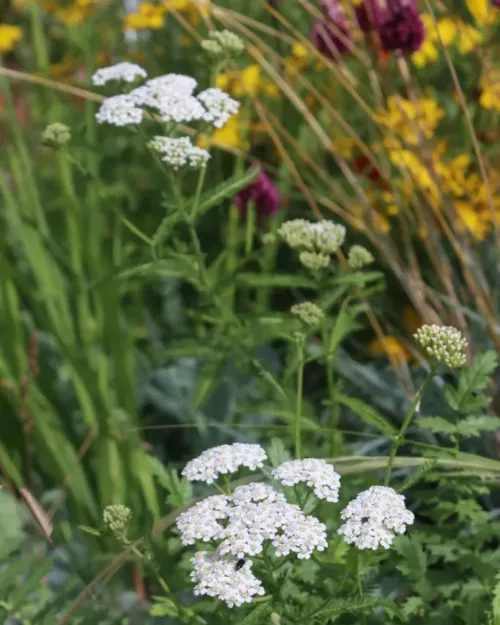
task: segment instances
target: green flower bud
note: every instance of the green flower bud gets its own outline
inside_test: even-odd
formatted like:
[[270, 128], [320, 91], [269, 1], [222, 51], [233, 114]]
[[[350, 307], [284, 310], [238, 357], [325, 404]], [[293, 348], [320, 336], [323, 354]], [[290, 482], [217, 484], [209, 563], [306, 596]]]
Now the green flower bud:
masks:
[[299, 259], [302, 264], [307, 268], [313, 271], [318, 271], [325, 268], [329, 265], [330, 261], [330, 257], [327, 255], [314, 252], [310, 252], [304, 251], [299, 254]]
[[107, 529], [112, 532], [117, 539], [122, 540], [126, 539], [126, 533], [127, 527], [132, 517], [132, 512], [129, 507], [119, 504], [114, 505], [108, 505], [103, 512], [103, 522]]
[[295, 219], [283, 223], [278, 230], [278, 233], [281, 237], [291, 248], [328, 255], [332, 255], [340, 248], [344, 241], [346, 232], [345, 227], [325, 220], [320, 222], [312, 222], [302, 219]]
[[324, 313], [321, 308], [312, 302], [308, 301], [291, 306], [291, 313], [296, 316], [306, 325], [312, 327], [318, 326], [324, 318]]
[[414, 335], [415, 340], [423, 347], [426, 353], [438, 363], [446, 366], [450, 368], [460, 368], [466, 364], [466, 359], [465, 352], [467, 345], [467, 341], [459, 330], [450, 326], [440, 326], [435, 324], [422, 326]]
[[233, 58], [242, 53], [245, 49], [245, 42], [237, 35], [228, 30], [223, 30], [221, 31], [214, 31], [209, 34], [209, 39], [202, 41], [201, 46], [210, 56], [216, 57], [229, 57]]
[[262, 243], [265, 245], [271, 245], [276, 243], [276, 236], [272, 233], [265, 233], [262, 237]]
[[62, 123], [57, 122], [47, 126], [47, 127], [42, 134], [42, 143], [46, 146], [54, 149], [58, 149], [70, 141], [71, 137], [71, 132], [69, 127]]
[[348, 263], [350, 267], [354, 270], [358, 270], [369, 264], [373, 263], [375, 259], [373, 255], [365, 247], [358, 245], [353, 245], [350, 249], [348, 255]]

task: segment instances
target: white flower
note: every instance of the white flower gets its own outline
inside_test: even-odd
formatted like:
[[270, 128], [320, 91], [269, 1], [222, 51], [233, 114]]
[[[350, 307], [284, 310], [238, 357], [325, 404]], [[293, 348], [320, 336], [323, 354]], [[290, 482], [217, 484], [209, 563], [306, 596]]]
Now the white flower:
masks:
[[117, 126], [125, 126], [131, 124], [138, 124], [142, 121], [143, 115], [143, 111], [135, 105], [134, 100], [128, 95], [118, 95], [105, 99], [95, 117], [99, 123], [106, 123]]
[[237, 487], [232, 494], [232, 500], [235, 505], [239, 505], [247, 503], [258, 502], [276, 502], [274, 501], [286, 502], [285, 496], [269, 484], [256, 482]]
[[348, 504], [341, 514], [341, 518], [347, 521], [338, 530], [339, 534], [343, 535], [346, 543], [355, 545], [360, 549], [376, 549], [380, 545], [385, 548], [389, 548], [396, 534], [403, 534], [406, 530], [406, 526], [414, 523], [414, 516], [412, 512], [406, 509], [404, 496], [397, 494], [392, 488], [383, 486], [373, 486], [358, 495], [355, 499]]
[[292, 552], [297, 554], [299, 559], [309, 559], [315, 549], [321, 551], [325, 550], [327, 546], [326, 526], [313, 516], [302, 517], [287, 520], [283, 525], [283, 532], [273, 540], [272, 544], [275, 548], [277, 556], [285, 556]]
[[233, 99], [225, 92], [218, 88], [210, 88], [198, 94], [198, 99], [205, 105], [207, 112], [206, 120], [211, 122], [217, 128], [221, 128], [227, 122], [230, 117], [238, 112], [239, 106], [239, 102]]
[[251, 570], [251, 560], [245, 561], [242, 566], [237, 566], [238, 560], [233, 557], [222, 557], [215, 552], [200, 551], [196, 553], [192, 560], [194, 567], [191, 577], [192, 581], [196, 583], [195, 594], [215, 597], [226, 603], [229, 607], [240, 606], [245, 603], [251, 603], [253, 596], [266, 594], [260, 580], [255, 577]]
[[279, 530], [283, 528], [287, 523], [304, 519], [299, 507], [282, 500], [272, 501], [267, 500], [256, 503], [246, 503], [238, 505], [231, 510], [229, 521], [223, 534], [223, 539], [217, 550], [222, 554], [230, 554], [240, 558], [257, 555], [262, 552], [264, 541], [276, 538]]
[[215, 539], [220, 539], [224, 534], [224, 526], [218, 522], [228, 518], [230, 509], [229, 502], [229, 497], [221, 495], [216, 495], [207, 498], [198, 503], [179, 516], [176, 521], [177, 527], [181, 535], [181, 540], [184, 545], [189, 545], [194, 544], [198, 539], [206, 542]]
[[162, 155], [162, 160], [170, 165], [175, 169], [187, 165], [192, 168], [198, 169], [205, 166], [210, 158], [210, 154], [205, 150], [193, 145], [189, 137], [175, 138], [156, 136], [150, 142], [150, 147]]
[[198, 84], [195, 78], [185, 75], [173, 73], [169, 73], [149, 80], [146, 84], [153, 89], [161, 90], [162, 89], [167, 93], [181, 95], [192, 95]]
[[322, 499], [331, 502], [337, 502], [340, 488], [340, 475], [334, 471], [334, 466], [320, 459], [307, 458], [309, 459], [296, 460], [288, 461], [282, 464], [272, 471], [272, 476], [286, 486], [293, 486], [299, 483], [303, 483], [312, 488], [314, 493], [318, 499]]
[[127, 62], [122, 62], [114, 65], [98, 69], [92, 76], [92, 83], [97, 86], [101, 86], [104, 85], [110, 81], [119, 80], [130, 83], [134, 82], [138, 78], [147, 78], [147, 72], [138, 65]]
[[213, 483], [221, 474], [227, 474], [236, 472], [241, 467], [246, 467], [252, 470], [263, 467], [263, 463], [267, 456], [263, 448], [256, 444], [250, 444], [236, 443], [231, 445], [223, 445], [206, 450], [197, 458], [189, 462], [183, 470], [182, 475], [190, 481], [203, 481], [209, 484]]

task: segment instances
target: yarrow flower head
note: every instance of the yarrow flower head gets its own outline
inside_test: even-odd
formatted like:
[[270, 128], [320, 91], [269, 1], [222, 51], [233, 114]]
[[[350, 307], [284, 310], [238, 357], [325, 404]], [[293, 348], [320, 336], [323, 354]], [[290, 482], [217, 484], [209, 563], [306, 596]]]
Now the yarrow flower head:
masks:
[[202, 41], [201, 44], [202, 48], [210, 55], [217, 58], [226, 57], [234, 57], [242, 53], [245, 49], [244, 41], [236, 34], [228, 30], [224, 30], [220, 31], [214, 31], [209, 33], [209, 39]]
[[240, 467], [246, 467], [253, 471], [262, 467], [267, 456], [263, 448], [256, 444], [235, 443], [231, 445], [223, 445], [206, 450], [198, 457], [188, 463], [181, 474], [190, 481], [201, 481], [211, 484], [221, 475], [237, 472]]
[[245, 215], [250, 201], [254, 202], [256, 211], [259, 216], [271, 216], [277, 213], [281, 203], [281, 199], [277, 189], [265, 173], [261, 171], [250, 185], [237, 193], [234, 199], [236, 205], [241, 213]]
[[105, 99], [95, 117], [99, 123], [105, 123], [120, 127], [133, 124], [139, 124], [143, 118], [143, 110], [137, 107], [134, 101], [130, 95], [118, 95]]
[[124, 537], [126, 533], [127, 527], [132, 517], [132, 511], [126, 506], [119, 504], [109, 505], [103, 510], [103, 521], [105, 526], [117, 537]]
[[283, 223], [278, 230], [278, 233], [281, 237], [291, 248], [314, 252], [326, 255], [330, 255], [336, 252], [344, 242], [346, 231], [344, 226], [326, 220], [314, 223], [303, 219], [295, 219]]
[[306, 326], [315, 327], [319, 325], [324, 318], [324, 313], [321, 308], [312, 302], [306, 301], [292, 306], [290, 312], [301, 320]]
[[216, 552], [198, 551], [192, 559], [194, 566], [191, 578], [196, 584], [194, 591], [196, 595], [205, 595], [218, 598], [226, 603], [229, 607], [238, 606], [251, 602], [254, 596], [266, 594], [261, 582], [254, 574], [251, 569], [252, 564], [251, 560], [245, 561], [241, 568], [237, 566], [238, 562], [237, 558], [229, 556], [221, 556]]
[[353, 245], [350, 249], [348, 255], [348, 263], [350, 267], [354, 270], [358, 270], [374, 262], [374, 258], [372, 254], [364, 247], [359, 245]]
[[98, 69], [92, 76], [92, 83], [97, 86], [102, 86], [111, 81], [123, 81], [129, 83], [133, 83], [138, 79], [147, 78], [147, 72], [141, 67], [139, 65], [128, 62], [122, 62], [114, 65]]
[[185, 166], [195, 169], [199, 169], [206, 166], [211, 155], [205, 150], [193, 145], [189, 137], [174, 138], [161, 136], [156, 136], [150, 141], [149, 145], [152, 149], [158, 152], [162, 155], [162, 160], [170, 165], [175, 169]]
[[[194, 568], [191, 578], [196, 583], [195, 593], [217, 597], [232, 607], [248, 602], [257, 594], [263, 594], [261, 582], [251, 573], [252, 558], [262, 553], [265, 547], [273, 547], [276, 558], [294, 553], [300, 559], [309, 559], [315, 550], [324, 551], [327, 546], [326, 526], [313, 516], [305, 516], [299, 506], [288, 503], [284, 494], [268, 484], [258, 482], [237, 487], [232, 494], [211, 496], [199, 502], [178, 517], [176, 522], [183, 544], [191, 545], [198, 541], [218, 541], [215, 551], [199, 551], [193, 559]], [[221, 473], [228, 473], [244, 465], [253, 468], [260, 466], [265, 458], [264, 450], [257, 445], [237, 444], [231, 446], [225, 445], [209, 450], [187, 465], [183, 473], [189, 479], [200, 479], [210, 483]], [[310, 484], [317, 496], [330, 501], [337, 501], [338, 477], [331, 466], [321, 461], [303, 460], [305, 468], [298, 480]], [[297, 473], [291, 477], [293, 483], [297, 483]], [[282, 481], [290, 477], [285, 470]]]
[[338, 534], [343, 535], [346, 544], [353, 544], [360, 549], [371, 549], [375, 550], [380, 546], [388, 549], [397, 535], [406, 532], [406, 526], [414, 523], [414, 514], [406, 509], [404, 496], [397, 494], [392, 488], [383, 486], [373, 486], [358, 495], [355, 499], [348, 504], [341, 514], [341, 518], [346, 521], [338, 530]]
[[424, 325], [414, 334], [414, 338], [437, 363], [442, 364], [450, 368], [460, 368], [466, 364], [466, 357], [465, 352], [467, 345], [467, 341], [459, 330], [451, 326], [441, 326], [435, 324], [431, 325]]
[[42, 135], [42, 143], [45, 145], [54, 149], [58, 149], [70, 141], [71, 137], [71, 129], [65, 124], [56, 122], [47, 126]]
[[293, 486], [300, 483], [304, 483], [312, 489], [317, 498], [331, 502], [337, 502], [340, 488], [340, 475], [334, 471], [334, 466], [321, 459], [307, 458], [306, 459], [286, 461], [272, 471], [272, 477], [287, 486]]
[[198, 94], [199, 101], [203, 103], [207, 111], [205, 118], [208, 121], [216, 128], [220, 128], [225, 125], [229, 118], [238, 112], [240, 103], [233, 99], [225, 92], [219, 88], [210, 88]]

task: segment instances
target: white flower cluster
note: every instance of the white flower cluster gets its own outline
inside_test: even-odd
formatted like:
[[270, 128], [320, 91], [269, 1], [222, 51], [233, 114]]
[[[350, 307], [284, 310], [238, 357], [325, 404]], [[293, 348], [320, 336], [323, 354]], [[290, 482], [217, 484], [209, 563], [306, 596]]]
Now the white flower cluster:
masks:
[[156, 136], [149, 143], [150, 147], [162, 155], [162, 160], [170, 165], [175, 169], [187, 165], [192, 168], [197, 169], [205, 167], [210, 157], [209, 152], [203, 149], [193, 145], [189, 137], [173, 138], [160, 136]]
[[465, 352], [467, 345], [467, 341], [459, 330], [451, 326], [440, 326], [435, 324], [433, 325], [423, 325], [414, 335], [414, 337], [430, 356], [437, 362], [451, 368], [460, 368], [466, 364], [466, 359]]
[[309, 301], [305, 301], [292, 306], [290, 310], [291, 314], [297, 316], [306, 326], [315, 327], [319, 325], [323, 320], [325, 315], [322, 309], [314, 303]]
[[314, 493], [317, 498], [331, 502], [337, 502], [339, 497], [340, 481], [340, 475], [334, 471], [334, 466], [321, 459], [308, 458], [299, 460], [293, 460], [285, 462], [272, 471], [273, 478], [279, 481], [286, 486], [293, 486], [299, 483], [303, 483], [312, 488]]
[[373, 486], [358, 495], [355, 499], [348, 504], [341, 514], [341, 518], [347, 521], [338, 530], [339, 534], [343, 535], [346, 543], [353, 544], [360, 549], [371, 549], [376, 550], [379, 545], [385, 548], [389, 548], [397, 534], [403, 534], [406, 530], [406, 526], [414, 523], [414, 514], [406, 509], [404, 496], [397, 494], [392, 488], [383, 486]]
[[225, 125], [229, 118], [238, 112], [239, 106], [239, 102], [231, 98], [229, 95], [219, 88], [209, 88], [199, 94], [198, 98], [205, 106], [207, 110], [206, 120], [211, 122], [216, 128], [220, 128]]
[[130, 95], [118, 95], [105, 99], [95, 117], [99, 123], [105, 123], [120, 127], [132, 124], [139, 124], [143, 118], [143, 110], [137, 107]]
[[198, 457], [189, 462], [182, 471], [182, 475], [190, 481], [203, 481], [209, 484], [213, 483], [220, 475], [237, 472], [240, 467], [246, 467], [252, 470], [263, 467], [263, 463], [267, 456], [263, 448], [256, 444], [235, 443], [231, 445], [223, 445], [206, 450]]
[[127, 507], [121, 504], [107, 505], [103, 512], [103, 523], [112, 533], [118, 536], [124, 535], [126, 529], [132, 518], [132, 511]]
[[281, 237], [290, 247], [299, 251], [299, 258], [303, 265], [313, 270], [318, 270], [327, 267], [331, 258], [328, 258], [339, 249], [345, 240], [346, 230], [344, 226], [327, 221], [312, 222], [302, 219], [294, 219], [283, 223], [278, 230], [278, 233]]
[[261, 594], [261, 585], [251, 572], [251, 557], [262, 553], [265, 543], [270, 542], [277, 557], [295, 553], [299, 559], [309, 559], [315, 549], [322, 551], [327, 547], [326, 526], [313, 516], [305, 516], [299, 507], [288, 503], [283, 495], [268, 484], [253, 483], [236, 488], [231, 496], [212, 496], [200, 502], [178, 517], [177, 524], [183, 544], [190, 545], [199, 540], [207, 542], [211, 540], [220, 541], [215, 552], [200, 552], [194, 557], [195, 568], [192, 578], [197, 583], [196, 593], [218, 597], [230, 605], [240, 605], [256, 594]]
[[220, 557], [216, 552], [201, 551], [196, 553], [192, 560], [194, 568], [190, 578], [197, 584], [194, 591], [196, 595], [207, 595], [211, 597], [216, 597], [225, 602], [229, 607], [238, 606], [251, 602], [254, 596], [266, 594], [260, 580], [256, 578], [251, 569], [252, 563], [248, 560], [239, 568], [237, 558]]
[[[97, 118], [100, 123], [107, 123], [120, 126], [139, 123], [143, 116], [142, 106], [151, 109], [163, 122], [188, 123], [195, 121], [205, 121], [220, 129], [239, 108], [239, 103], [219, 88], [210, 88], [195, 96], [194, 91], [197, 86], [197, 80], [188, 76], [173, 73], [151, 79], [127, 94], [106, 99], [97, 114]], [[129, 81], [143, 75], [133, 71], [128, 63], [122, 63], [115, 66], [100, 69], [93, 76], [94, 84], [105, 84], [109, 79], [120, 79]], [[123, 115], [108, 115], [109, 108], [115, 109], [127, 109]], [[126, 113], [131, 108], [141, 112], [127, 117]], [[143, 72], [142, 68], [136, 67]]]
[[111, 81], [118, 81], [120, 80], [129, 83], [131, 83], [138, 79], [147, 78], [147, 72], [141, 67], [139, 65], [128, 62], [122, 62], [117, 64], [99, 69], [93, 74], [91, 79], [93, 84], [97, 86], [102, 86]]

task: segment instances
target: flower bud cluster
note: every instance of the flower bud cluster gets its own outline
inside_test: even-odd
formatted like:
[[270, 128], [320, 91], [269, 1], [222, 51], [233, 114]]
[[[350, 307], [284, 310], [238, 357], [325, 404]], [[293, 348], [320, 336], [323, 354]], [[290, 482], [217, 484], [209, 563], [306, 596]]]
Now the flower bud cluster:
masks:
[[228, 30], [223, 30], [221, 31], [214, 31], [209, 34], [209, 39], [202, 41], [201, 45], [204, 50], [211, 56], [218, 59], [231, 58], [241, 54], [245, 49], [244, 41], [236, 34]]
[[306, 326], [315, 327], [319, 325], [324, 318], [324, 313], [321, 308], [312, 302], [307, 301], [296, 304], [291, 307], [291, 313], [299, 318]]
[[348, 255], [348, 263], [350, 267], [354, 270], [358, 270], [374, 262], [375, 259], [371, 252], [364, 247], [359, 245], [353, 245], [350, 249]]
[[290, 247], [299, 251], [299, 258], [302, 264], [311, 270], [316, 271], [326, 267], [330, 261], [330, 256], [340, 248], [345, 239], [346, 231], [344, 226], [327, 221], [312, 222], [302, 219], [294, 219], [283, 223], [278, 230], [278, 234]]
[[426, 353], [434, 359], [437, 363], [442, 364], [450, 368], [460, 368], [466, 364], [466, 357], [465, 352], [467, 345], [467, 341], [459, 330], [450, 326], [441, 326], [435, 324], [431, 325], [424, 325], [415, 333], [414, 337], [419, 344], [423, 347]]

